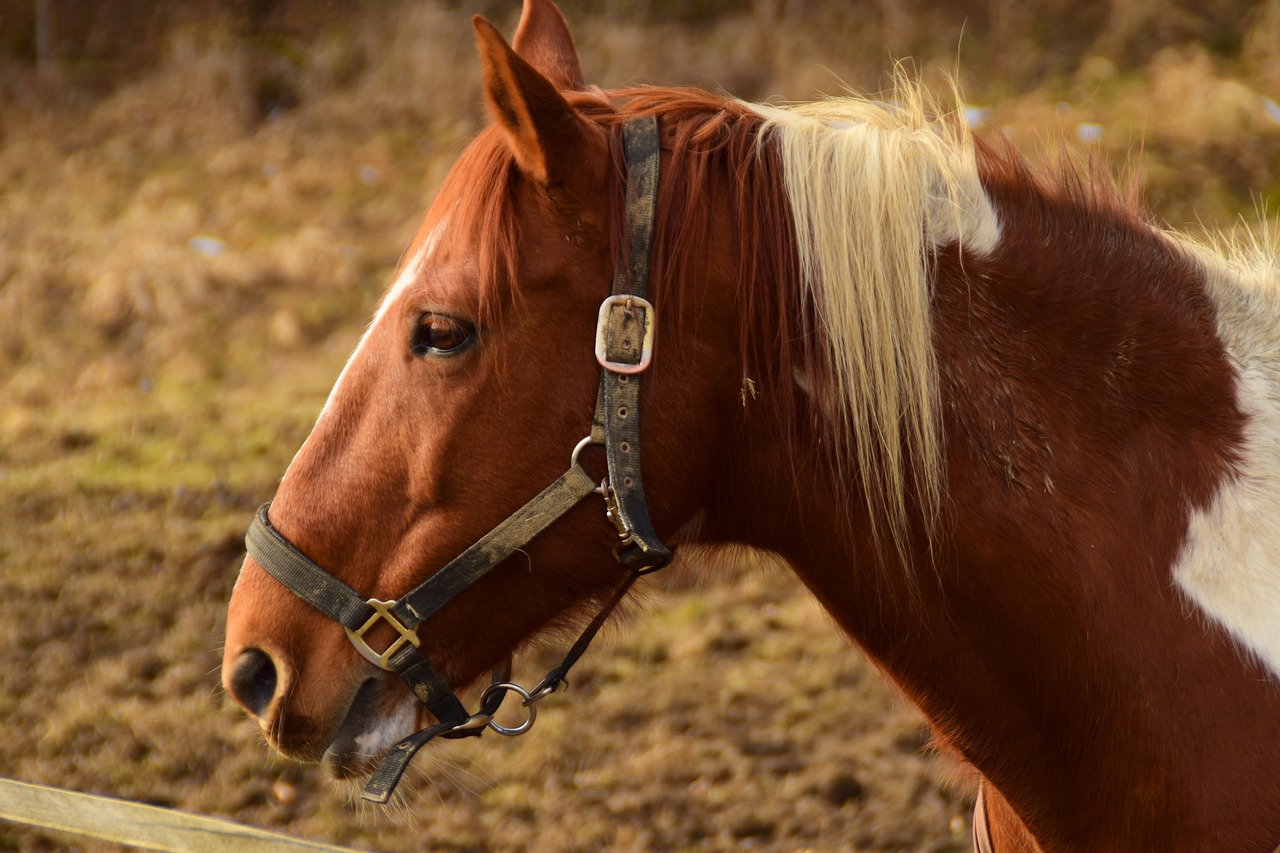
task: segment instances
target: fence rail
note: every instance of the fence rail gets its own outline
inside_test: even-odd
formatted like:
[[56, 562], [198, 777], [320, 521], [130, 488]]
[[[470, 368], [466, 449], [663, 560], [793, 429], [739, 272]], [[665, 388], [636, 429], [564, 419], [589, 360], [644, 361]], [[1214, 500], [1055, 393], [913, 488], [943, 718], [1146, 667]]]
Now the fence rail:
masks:
[[231, 850], [243, 853], [356, 853], [349, 848], [342, 848], [265, 831], [233, 822], [160, 807], [0, 778], [0, 820], [151, 850], [172, 853], [222, 853]]

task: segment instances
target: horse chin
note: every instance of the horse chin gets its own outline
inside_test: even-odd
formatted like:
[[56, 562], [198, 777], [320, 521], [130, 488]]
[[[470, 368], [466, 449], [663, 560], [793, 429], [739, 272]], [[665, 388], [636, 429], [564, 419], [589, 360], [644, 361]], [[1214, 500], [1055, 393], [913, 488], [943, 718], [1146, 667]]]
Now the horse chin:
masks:
[[321, 759], [321, 764], [327, 775], [336, 780], [348, 780], [371, 774], [381, 757], [397, 742], [414, 731], [418, 721], [418, 708], [411, 698], [403, 697], [393, 704], [388, 686], [382, 679], [372, 678], [363, 684], [354, 697], [346, 717]]

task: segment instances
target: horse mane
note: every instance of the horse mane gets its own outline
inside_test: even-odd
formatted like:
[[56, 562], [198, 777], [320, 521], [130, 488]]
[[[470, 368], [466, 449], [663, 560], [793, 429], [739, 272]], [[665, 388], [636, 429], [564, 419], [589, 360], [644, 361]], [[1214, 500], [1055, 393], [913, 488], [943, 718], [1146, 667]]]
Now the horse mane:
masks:
[[[929, 275], [935, 248], [975, 238], [977, 252], [993, 249], [984, 234], [999, 233], [994, 211], [984, 206], [972, 140], [962, 124], [942, 120], [919, 86], [902, 80], [891, 104], [853, 96], [782, 108], [748, 103], [689, 89], [640, 89], [613, 93], [623, 103], [621, 117], [651, 113], [661, 116], [672, 153], [665, 181], [653, 262], [656, 278], [677, 291], [670, 303], [685, 304], [679, 293], [691, 285], [689, 247], [700, 242], [690, 224], [707, 228], [708, 171], [726, 169], [739, 218], [736, 251], [743, 266], [739, 287], [745, 404], [757, 387], [751, 375], [761, 376], [784, 423], [795, 419], [798, 387], [818, 419], [833, 465], [842, 470], [857, 467], [855, 489], [867, 501], [874, 532], [886, 532], [902, 552], [912, 504], [931, 522], [939, 508], [943, 465], [936, 406], [937, 385], [931, 331]], [[986, 217], [986, 228], [975, 229], [965, 224]]]
[[[744, 406], [759, 394], [769, 394], [768, 408], [791, 433], [803, 410], [813, 413], [836, 472], [857, 468], [851, 491], [866, 499], [874, 528], [882, 525], [902, 552], [912, 504], [932, 520], [941, 499], [942, 457], [937, 417], [928, 278], [935, 248], [967, 239], [965, 223], [982, 198], [971, 139], [960, 123], [940, 120], [919, 86], [900, 80], [893, 104], [853, 96], [784, 108], [745, 102], [693, 88], [644, 87], [606, 92], [595, 89], [564, 94], [580, 115], [607, 128], [620, 173], [624, 162], [621, 126], [632, 117], [657, 114], [669, 160], [664, 162], [651, 264], [655, 293], [666, 321], [678, 324], [700, 276], [695, 248], [706, 247], [713, 223], [707, 214], [713, 174], [728, 175], [729, 202], [738, 215], [735, 252], [739, 263], [740, 340]], [[508, 201], [517, 172], [498, 134], [484, 130], [451, 173], [460, 216], [480, 225], [484, 303], [491, 303], [502, 289], [518, 298], [518, 287], [501, 288], [496, 282], [514, 282], [518, 230]], [[611, 186], [612, 234], [608, 235], [617, 263], [626, 268], [623, 184]]]
[[[463, 150], [438, 191], [438, 197], [452, 199], [453, 208], [449, 215], [462, 222], [471, 223], [477, 242], [475, 263], [479, 297], [477, 320], [483, 325], [490, 321], [504, 296], [519, 298], [517, 258], [520, 233], [510, 199], [520, 172], [497, 126], [489, 125]], [[409, 259], [407, 252], [400, 262], [401, 266]]]
[[[624, 167], [621, 126], [632, 117], [657, 114], [668, 159], [664, 161], [651, 266], [655, 301], [667, 322], [681, 323], [681, 315], [696, 304], [718, 190], [736, 213], [734, 257], [740, 265], [738, 291], [743, 405], [767, 394], [766, 407], [792, 435], [803, 416], [816, 420], [828, 464], [867, 506], [875, 535], [884, 534], [903, 556], [913, 509], [930, 531], [941, 507], [943, 456], [929, 282], [939, 249], [958, 252], [963, 261], [993, 253], [1002, 227], [984, 186], [990, 183], [1038, 198], [1046, 211], [1064, 201], [1073, 215], [1152, 230], [1134, 192], [1124, 193], [1100, 164], [1064, 159], [1058, 169], [1036, 170], [1009, 144], [996, 150], [975, 139], [951, 109], [940, 109], [921, 86], [900, 76], [889, 101], [850, 96], [785, 107], [754, 104], [692, 88], [643, 87], [605, 92], [594, 88], [564, 95], [581, 116], [606, 128], [619, 175]], [[463, 220], [480, 223], [483, 281], [514, 283], [518, 229], [509, 202], [518, 173], [497, 132], [484, 130], [453, 171]], [[611, 184], [612, 233], [607, 235], [618, 267], [625, 269], [624, 182]], [[1209, 263], [1211, 252], [1171, 235], [1167, 243]], [[492, 284], [484, 301], [518, 297], [518, 287]]]
[[970, 137], [961, 123], [940, 121], [919, 87], [900, 80], [891, 103], [853, 97], [823, 100], [782, 109], [757, 106], [782, 160], [801, 262], [804, 297], [819, 315], [830, 366], [829, 410], [840, 452], [857, 462], [863, 494], [872, 508], [873, 530], [881, 517], [900, 548], [906, 531], [908, 501], [913, 500], [931, 522], [941, 500], [942, 456], [936, 409], [937, 388], [928, 279], [935, 249], [966, 238], [966, 211], [982, 198]]

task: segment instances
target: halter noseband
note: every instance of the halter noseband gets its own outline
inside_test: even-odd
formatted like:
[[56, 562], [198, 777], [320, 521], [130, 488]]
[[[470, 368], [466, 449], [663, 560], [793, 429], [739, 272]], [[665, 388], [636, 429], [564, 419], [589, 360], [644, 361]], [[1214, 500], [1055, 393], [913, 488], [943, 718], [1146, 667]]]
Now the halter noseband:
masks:
[[[646, 297], [658, 182], [659, 140], [656, 117], [630, 120], [623, 128], [627, 167], [626, 208], [629, 269], [615, 271], [612, 294], [601, 305], [594, 352], [602, 368], [591, 432], [573, 451], [568, 471], [436, 573], [394, 601], [369, 600], [309, 559], [270, 524], [267, 503], [259, 509], [246, 535], [247, 550], [266, 571], [303, 600], [344, 627], [356, 650], [377, 667], [396, 673], [440, 723], [410, 735], [394, 746], [376, 769], [362, 795], [366, 800], [385, 804], [416, 752], [433, 738], [478, 736], [488, 727], [507, 735], [521, 734], [534, 723], [535, 703], [567, 683], [566, 675], [636, 579], [665, 565], [670, 557], [650, 523], [640, 470], [639, 379], [651, 361], [656, 315]], [[614, 554], [629, 574], [556, 667], [532, 691], [509, 682], [506, 666], [483, 695], [479, 712], [471, 715], [418, 648], [417, 626], [594, 492], [602, 495], [620, 540]], [[607, 452], [607, 478], [596, 484], [577, 461], [582, 448], [601, 443]], [[507, 692], [517, 692], [530, 716], [516, 727], [501, 726], [492, 719]], [[380, 622], [386, 622], [399, 636], [381, 653], [369, 646], [363, 635]]]

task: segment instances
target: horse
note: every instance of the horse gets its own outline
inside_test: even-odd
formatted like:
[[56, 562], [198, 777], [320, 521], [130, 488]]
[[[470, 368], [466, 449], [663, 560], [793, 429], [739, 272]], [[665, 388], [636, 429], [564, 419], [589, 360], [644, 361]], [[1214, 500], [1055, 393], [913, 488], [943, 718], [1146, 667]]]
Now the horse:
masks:
[[[983, 143], [907, 82], [889, 103], [853, 96], [779, 109], [688, 88], [643, 87], [605, 92], [586, 83], [566, 21], [549, 0], [527, 0], [511, 45], [482, 17], [473, 19], [490, 122], [461, 154], [428, 211], [375, 315], [267, 508], [258, 514], [228, 610], [222, 683], [279, 752], [351, 779], [400, 763], [433, 737], [478, 734], [513, 690], [532, 715], [636, 578], [679, 555], [748, 546], [784, 560], [848, 636], [923, 713], [941, 750], [971, 768], [980, 780], [974, 838], [979, 851], [1273, 851], [1280, 837], [1280, 266], [1263, 240], [1209, 245], [1158, 227], [1100, 168], [1032, 166], [1008, 144]], [[562, 665], [534, 690], [508, 681], [510, 656], [531, 638], [588, 624]], [[477, 712], [461, 708], [454, 691], [495, 674]]]

